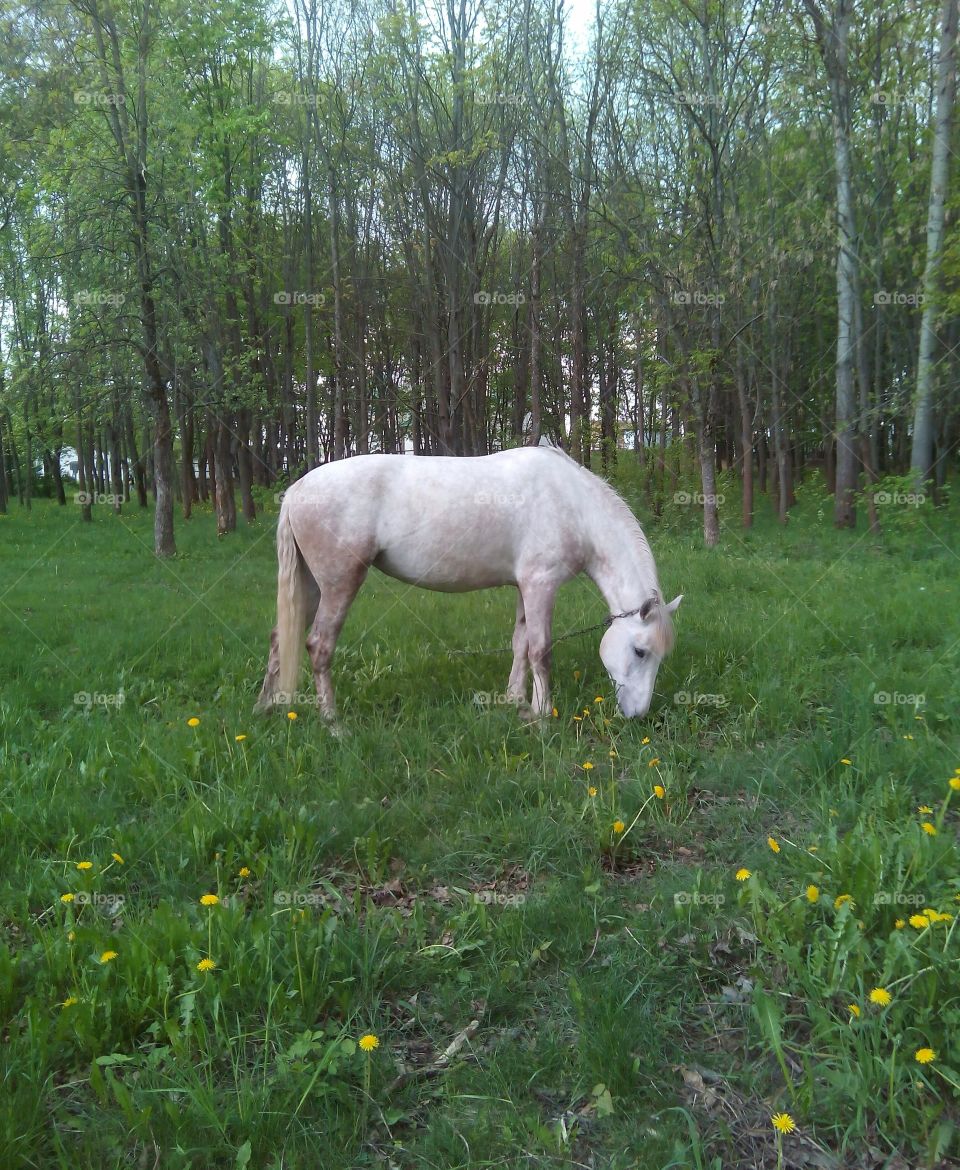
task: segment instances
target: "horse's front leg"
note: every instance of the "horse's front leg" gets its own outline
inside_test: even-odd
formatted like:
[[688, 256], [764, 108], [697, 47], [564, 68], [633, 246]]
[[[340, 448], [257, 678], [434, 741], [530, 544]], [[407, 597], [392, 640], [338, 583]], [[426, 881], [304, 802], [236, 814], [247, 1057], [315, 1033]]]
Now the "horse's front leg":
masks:
[[307, 648], [312, 664], [321, 715], [333, 724], [336, 718], [336, 707], [330, 667], [336, 644], [350, 606], [366, 576], [366, 566], [356, 566], [353, 572], [321, 583], [321, 596], [312, 628], [307, 640]]
[[521, 585], [527, 635], [527, 653], [533, 677], [531, 709], [535, 717], [545, 717], [551, 710], [549, 677], [551, 664], [552, 620], [557, 584], [550, 581], [537, 580]]
[[513, 656], [513, 663], [507, 686], [507, 699], [522, 706], [526, 701], [527, 675], [528, 669], [527, 632], [524, 605], [522, 595], [518, 589], [516, 619], [512, 642]]

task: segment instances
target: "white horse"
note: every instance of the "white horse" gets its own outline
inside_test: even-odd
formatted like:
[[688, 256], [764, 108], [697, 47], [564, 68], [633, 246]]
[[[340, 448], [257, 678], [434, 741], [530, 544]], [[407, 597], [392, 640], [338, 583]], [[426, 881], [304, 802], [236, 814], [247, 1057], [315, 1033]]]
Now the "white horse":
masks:
[[635, 517], [617, 492], [555, 447], [523, 447], [475, 458], [362, 455], [311, 470], [285, 493], [278, 524], [278, 606], [266, 674], [256, 710], [289, 703], [298, 685], [304, 628], [313, 617], [307, 641], [322, 715], [333, 722], [336, 708], [329, 664], [349, 608], [371, 566], [401, 581], [437, 591], [458, 592], [515, 584], [518, 594], [508, 698], [526, 711], [528, 667], [533, 674], [531, 713], [540, 718], [551, 711], [549, 684], [552, 615], [558, 587], [583, 572], [595, 582], [611, 610], [599, 654], [615, 686], [619, 708], [628, 717], [644, 715], [650, 706], [658, 667], [673, 644], [672, 616], [682, 597], [663, 605], [652, 552]]

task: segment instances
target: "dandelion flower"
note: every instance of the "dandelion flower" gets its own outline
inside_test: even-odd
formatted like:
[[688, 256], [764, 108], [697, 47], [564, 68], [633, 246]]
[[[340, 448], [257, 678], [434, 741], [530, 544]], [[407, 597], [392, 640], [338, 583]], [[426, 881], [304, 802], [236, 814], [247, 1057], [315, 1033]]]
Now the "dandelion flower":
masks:
[[788, 1134], [793, 1132], [796, 1127], [794, 1119], [788, 1113], [777, 1113], [771, 1117], [771, 1123], [779, 1134]]
[[905, 734], [901, 737], [905, 740], [912, 741], [914, 738], [914, 736], [910, 734]]
[[242, 866], [238, 872], [238, 876], [242, 878], [250, 877], [251, 870], [246, 866]]
[[921, 826], [922, 830], [928, 835], [933, 836], [937, 834], [937, 829], [932, 823], [927, 821], [922, 823]]
[[92, 862], [88, 860], [77, 862], [76, 866], [77, 870], [84, 871], [88, 870], [92, 868]]
[[583, 709], [582, 715], [587, 716], [591, 714], [591, 710], [588, 706]]
[[904, 928], [906, 924], [905, 920], [901, 918], [895, 919], [894, 927], [899, 930]]
[[579, 722], [582, 721], [582, 716], [578, 715], [575, 715], [572, 717], [573, 721]]
[[211, 958], [205, 958], [197, 962], [196, 969], [201, 972], [208, 972], [213, 970], [216, 968], [216, 964]]
[[379, 1038], [374, 1034], [369, 1033], [362, 1036], [359, 1040], [359, 1047], [366, 1052], [370, 1052], [376, 1049], [379, 1045]]
[[247, 734], [239, 734], [235, 736], [235, 742], [243, 742], [247, 738]]
[[598, 704], [602, 703], [604, 701], [602, 696], [596, 696], [594, 700], [595, 703]]
[[835, 899], [834, 904], [835, 909], [839, 910], [843, 905], [848, 904], [852, 907], [856, 905], [851, 894], [841, 894]]
[[767, 841], [769, 847], [774, 853], [778, 853], [781, 851], [781, 847], [778, 841], [774, 837], [770, 836]]
[[892, 996], [890, 995], [889, 991], [881, 987], [876, 987], [870, 991], [869, 998], [871, 1003], [881, 1006], [888, 1006], [892, 1000]]
[[582, 766], [582, 770], [587, 771], [592, 770], [594, 767], [593, 763], [587, 760]]
[[552, 716], [553, 718], [557, 718], [559, 717], [559, 713], [557, 708], [553, 706], [552, 711]]
[[811, 884], [806, 889], [806, 897], [809, 903], [813, 904], [819, 900], [820, 894], [819, 888], [815, 885]]
[[99, 960], [101, 964], [106, 964], [112, 961], [118, 957], [118, 952], [111, 950], [106, 950], [101, 955]]
[[650, 739], [648, 736], [643, 738], [641, 742], [643, 746], [644, 745], [648, 745], [650, 743]]
[[68, 941], [73, 942], [75, 939], [75, 932], [71, 930], [67, 935]]
[[950, 788], [954, 790], [960, 790], [960, 775], [956, 775], [950, 778], [949, 783]]
[[76, 996], [68, 996], [59, 1006], [63, 1009], [71, 1007], [75, 1005], [79, 1002]]
[[925, 1064], [932, 1062], [936, 1059], [936, 1053], [932, 1048], [924, 1047], [917, 1050], [915, 1054], [915, 1059], [918, 1063]]
[[608, 756], [612, 759], [617, 758], [618, 754], [615, 749], [611, 749], [608, 753]]
[[909, 924], [916, 929], [920, 930], [925, 928], [930, 925], [930, 920], [925, 914], [914, 914], [909, 919]]
[[191, 727], [197, 727], [200, 723], [200, 719], [196, 717], [192, 717], [187, 720], [187, 725]]
[[918, 813], [923, 814], [932, 814], [933, 810], [930, 806], [922, 805], [918, 807]]
[[590, 786], [588, 789], [588, 796], [592, 798], [592, 797], [596, 797], [598, 789], [594, 786]]
[[200, 905], [211, 907], [217, 905], [220, 900], [217, 894], [209, 893], [200, 897]]
[[849, 1011], [853, 1017], [858, 1018], [861, 1016], [861, 1009], [856, 1003], [852, 1003], [847, 1006]]
[[849, 758], [842, 758], [839, 762], [843, 765], [850, 766], [852, 762]]
[[575, 680], [579, 680], [581, 676], [581, 671], [579, 670], [574, 670], [573, 675], [573, 676]]
[[616, 820], [613, 824], [612, 828], [615, 833], [620, 834], [624, 832], [625, 828], [625, 823], [621, 820]]
[[288, 720], [294, 721], [299, 717], [295, 711], [288, 711], [287, 716]]
[[749, 879], [752, 875], [752, 871], [746, 868], [739, 868], [735, 874], [735, 879], [739, 882], [743, 882]]
[[114, 861], [121, 865], [125, 864], [123, 857], [117, 852], [113, 852], [111, 855]]
[[648, 763], [648, 767], [652, 768], [660, 764], [660, 759], [657, 757], [653, 757]]
[[60, 902], [67, 904], [72, 902], [75, 900], [75, 896], [73, 892], [68, 892], [60, 895]]
[[658, 784], [653, 786], [653, 791], [654, 795], [659, 799], [664, 799], [665, 795], [665, 789], [662, 785]]

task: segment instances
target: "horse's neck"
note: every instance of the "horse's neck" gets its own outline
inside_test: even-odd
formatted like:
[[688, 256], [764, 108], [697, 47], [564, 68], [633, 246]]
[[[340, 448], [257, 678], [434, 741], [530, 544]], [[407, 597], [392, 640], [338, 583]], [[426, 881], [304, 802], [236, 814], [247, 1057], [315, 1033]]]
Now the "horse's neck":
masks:
[[586, 571], [605, 598], [611, 613], [623, 613], [638, 608], [659, 589], [655, 563], [638, 524], [631, 515], [607, 507], [605, 522], [595, 534], [593, 556]]

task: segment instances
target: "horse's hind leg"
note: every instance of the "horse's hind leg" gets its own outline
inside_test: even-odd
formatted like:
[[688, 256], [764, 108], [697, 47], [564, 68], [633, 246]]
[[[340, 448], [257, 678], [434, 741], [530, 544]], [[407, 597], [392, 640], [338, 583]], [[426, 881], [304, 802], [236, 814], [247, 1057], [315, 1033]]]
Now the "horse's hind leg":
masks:
[[527, 674], [528, 670], [527, 635], [525, 612], [522, 594], [518, 591], [516, 619], [512, 642], [513, 656], [513, 663], [507, 686], [507, 696], [510, 701], [523, 705], [526, 700]]
[[330, 666], [337, 640], [351, 605], [366, 576], [367, 565], [355, 564], [351, 571], [335, 578], [324, 578], [321, 584], [321, 596], [311, 631], [307, 641], [307, 648], [312, 663], [320, 710], [323, 717], [333, 723], [336, 717], [335, 701]]

